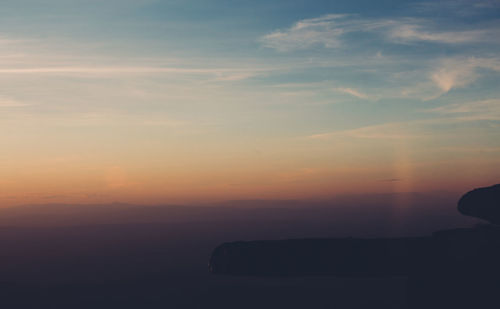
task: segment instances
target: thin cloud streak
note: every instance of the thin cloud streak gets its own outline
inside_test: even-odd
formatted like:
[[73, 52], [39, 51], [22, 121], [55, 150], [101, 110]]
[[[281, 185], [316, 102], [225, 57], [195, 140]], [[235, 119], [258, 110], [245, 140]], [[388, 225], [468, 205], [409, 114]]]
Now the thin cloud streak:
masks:
[[408, 42], [425, 41], [438, 43], [455, 44], [461, 44], [479, 42], [486, 42], [493, 36], [500, 34], [500, 32], [496, 29], [471, 30], [463, 31], [451, 31], [443, 32], [427, 30], [421, 25], [411, 24], [403, 24], [398, 27], [390, 30], [389, 34], [390, 38], [396, 41], [400, 40]]
[[378, 181], [380, 182], [397, 182], [402, 181], [402, 179], [396, 178], [393, 178], [389, 179], [382, 179]]
[[456, 125], [471, 122], [489, 120], [500, 120], [500, 100], [496, 99], [482, 101], [463, 103], [426, 110], [427, 112], [432, 113], [441, 114], [442, 116], [438, 118], [422, 119], [404, 122], [391, 122], [345, 130], [341, 130], [310, 135], [306, 138], [314, 140], [327, 140], [337, 137], [344, 137], [366, 139], [387, 139], [391, 140], [420, 138], [431, 137], [437, 134], [431, 127], [435, 126]]
[[419, 18], [381, 18], [377, 19], [360, 17], [356, 15], [347, 15], [331, 14], [316, 18], [300, 20], [287, 29], [274, 31], [260, 38], [259, 42], [265, 47], [271, 48], [281, 52], [287, 52], [295, 50], [302, 50], [317, 47], [332, 49], [349, 45], [347, 35], [354, 32], [374, 33], [378, 34], [387, 41], [394, 43], [405, 44], [411, 42], [429, 42], [445, 44], [468, 44], [481, 42], [495, 44], [491, 38], [500, 36], [500, 29], [494, 25], [487, 28], [450, 31], [440, 31], [429, 25], [434, 25], [431, 20]]
[[344, 137], [366, 139], [407, 139], [411, 138], [420, 137], [420, 135], [409, 132], [405, 132], [405, 130], [401, 130], [402, 126], [407, 126], [406, 123], [398, 123], [388, 123], [377, 125], [369, 126], [346, 130], [342, 130], [331, 132], [316, 134], [308, 136], [308, 138], [316, 140], [327, 140], [334, 137]]
[[13, 99], [0, 96], [0, 108], [19, 107], [24, 107], [32, 105], [33, 104], [30, 104], [18, 101]]
[[500, 120], [500, 99], [486, 99], [488, 100], [483, 100], [458, 104], [453, 104], [442, 106], [433, 109], [427, 110], [429, 112], [453, 116], [460, 119], [472, 121], [475, 120]]
[[230, 74], [238, 74], [236, 79], [243, 79], [252, 76], [258, 72], [267, 71], [267, 69], [225, 69], [184, 68], [172, 67], [95, 67], [73, 66], [63, 66], [59, 67], [42, 67], [20, 68], [0, 68], [0, 74], [64, 74], [68, 73], [99, 74], [133, 74], [156, 73], [192, 74], [212, 74], [224, 77], [225, 76], [233, 76]]
[[369, 96], [354, 89], [350, 88], [336, 88], [336, 91], [348, 94], [355, 97], [362, 99], [369, 99]]

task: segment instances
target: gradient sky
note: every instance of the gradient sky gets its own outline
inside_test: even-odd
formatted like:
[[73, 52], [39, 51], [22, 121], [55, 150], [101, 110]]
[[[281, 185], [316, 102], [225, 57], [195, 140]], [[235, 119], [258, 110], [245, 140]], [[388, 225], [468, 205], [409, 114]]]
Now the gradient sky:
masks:
[[112, 0], [2, 0], [0, 11], [0, 206], [28, 203], [79, 202], [185, 203], [195, 201], [256, 198], [321, 198], [344, 193], [459, 191], [500, 182], [500, 1], [328, 1], [294, 0], [272, 1]]

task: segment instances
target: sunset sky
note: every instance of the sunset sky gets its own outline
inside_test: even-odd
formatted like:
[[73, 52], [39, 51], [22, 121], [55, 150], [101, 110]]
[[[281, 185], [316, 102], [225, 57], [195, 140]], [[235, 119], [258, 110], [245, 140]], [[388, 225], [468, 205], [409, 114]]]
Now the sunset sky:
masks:
[[176, 0], [2, 0], [0, 7], [0, 207], [30, 203], [184, 203], [238, 199], [274, 199], [325, 198], [340, 194], [449, 191], [462, 192], [472, 188], [500, 182], [500, 1], [325, 1], [296, 0], [210, 1]]

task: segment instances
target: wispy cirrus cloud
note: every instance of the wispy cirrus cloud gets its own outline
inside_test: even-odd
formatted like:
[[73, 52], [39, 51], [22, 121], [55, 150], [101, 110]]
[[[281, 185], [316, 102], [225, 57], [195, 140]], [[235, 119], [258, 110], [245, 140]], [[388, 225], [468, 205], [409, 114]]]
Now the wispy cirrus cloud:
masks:
[[459, 119], [472, 121], [473, 120], [500, 120], [500, 99], [488, 99], [486, 100], [482, 100], [471, 102], [462, 103], [456, 104], [452, 104], [441, 106], [427, 111], [431, 112], [455, 117]]
[[342, 27], [338, 26], [337, 21], [345, 19], [346, 15], [329, 14], [321, 17], [310, 19], [305, 19], [298, 22], [288, 29], [284, 30], [278, 30], [266, 35], [260, 39], [261, 43], [266, 47], [272, 48], [281, 51], [285, 51], [297, 49], [305, 49], [316, 45], [328, 48], [332, 48], [340, 46], [340, 37], [346, 30]]
[[456, 58], [449, 58], [441, 60], [438, 66], [439, 67], [430, 73], [430, 78], [441, 92], [439, 95], [450, 91], [451, 89], [464, 87], [473, 82], [480, 76], [477, 70], [481, 68], [496, 71], [500, 71], [500, 59], [496, 58], [478, 58], [472, 57], [468, 58], [458, 57]]
[[459, 66], [449, 62], [448, 63], [436, 70], [432, 72], [430, 78], [440, 90], [441, 92], [440, 94], [449, 92], [451, 89], [463, 87], [471, 83], [477, 79], [477, 74], [474, 66], [470, 65], [461, 65]]
[[[181, 57], [123, 57], [111, 56], [106, 53], [86, 53], [82, 44], [69, 40], [48, 40], [44, 41], [36, 39], [11, 39], [12, 35], [0, 34], [0, 76], [5, 75], [74, 75], [90, 77], [99, 77], [106, 76], [117, 77], [135, 75], [175, 75], [190, 76], [211, 81], [241, 81], [274, 70], [274, 67], [259, 65], [245, 65], [235, 61], [224, 59], [215, 64], [198, 58], [192, 59]], [[60, 46], [70, 46], [65, 49], [60, 48]]]
[[369, 99], [369, 96], [355, 89], [351, 88], [336, 88], [335, 90], [342, 93], [348, 94], [355, 97], [362, 99]]
[[316, 140], [327, 140], [336, 137], [344, 137], [364, 139], [385, 139], [396, 140], [420, 137], [423, 136], [419, 133], [414, 132], [413, 128], [414, 124], [398, 122], [393, 123], [388, 123], [357, 128], [356, 129], [342, 130], [311, 135], [307, 137]]
[[[426, 139], [449, 135], [456, 136], [458, 128], [465, 134], [469, 134], [474, 135], [475, 133], [469, 131], [467, 124], [479, 123], [484, 120], [493, 121], [500, 121], [500, 99], [490, 99], [446, 105], [424, 111], [440, 115], [436, 118], [419, 119], [405, 122], [390, 122], [351, 129], [334, 131], [310, 135], [307, 138], [314, 140], [328, 140], [336, 138], [377, 139], [391, 140]], [[489, 134], [499, 134], [490, 130]]]
[[[170, 118], [164, 115], [159, 116], [153, 115], [149, 115], [145, 117], [141, 115], [119, 114], [115, 112], [111, 113], [73, 112], [74, 113], [67, 112], [53, 115], [41, 117], [35, 113], [27, 113], [12, 115], [7, 119], [2, 119], [4, 123], [16, 123], [28, 126], [37, 126], [74, 127], [116, 127], [123, 126], [146, 127], [160, 127], [176, 129], [192, 127], [194, 124], [188, 120], [182, 119]], [[200, 124], [198, 123], [195, 125], [207, 125], [203, 123]]]
[[[421, 66], [413, 70], [399, 70], [390, 74], [386, 81], [392, 86], [377, 89], [377, 98], [391, 98], [408, 99], [408, 98], [426, 101], [437, 99], [451, 91], [457, 89], [464, 89], [474, 84], [483, 82], [482, 78], [490, 73], [494, 76], [500, 74], [500, 58], [487, 55], [487, 57], [460, 56], [448, 57], [437, 57], [434, 59], [424, 60], [420, 60]], [[381, 76], [382, 79], [387, 76]]]
[[170, 67], [125, 66], [52, 66], [50, 67], [32, 67], [0, 68], [0, 74], [51, 74], [68, 75], [72, 74], [93, 75], [111, 75], [134, 74], [174, 74], [197, 75], [212, 75], [216, 80], [223, 81], [234, 81], [241, 80], [252, 77], [268, 70], [265, 69], [250, 69], [228, 68], [192, 68]]
[[483, 29], [475, 30], [453, 31], [434, 31], [430, 29], [426, 29], [425, 26], [418, 24], [400, 24], [400, 25], [389, 30], [388, 35], [393, 41], [410, 42], [424, 41], [431, 42], [451, 44], [459, 44], [479, 42], [485, 42], [493, 36], [498, 35], [500, 32], [498, 29]]
[[287, 29], [275, 31], [263, 36], [259, 40], [263, 46], [282, 52], [318, 47], [329, 48], [336, 48], [347, 45], [347, 36], [351, 33], [360, 32], [376, 34], [388, 42], [394, 43], [427, 42], [446, 44], [463, 44], [483, 42], [496, 43], [491, 38], [500, 36], [500, 29], [494, 25], [485, 26], [481, 28], [470, 29], [466, 27], [458, 30], [440, 30], [438, 24], [432, 20], [421, 18], [408, 18], [404, 17], [394, 18], [363, 18], [358, 15], [350, 15], [330, 14], [316, 18], [300, 20]]

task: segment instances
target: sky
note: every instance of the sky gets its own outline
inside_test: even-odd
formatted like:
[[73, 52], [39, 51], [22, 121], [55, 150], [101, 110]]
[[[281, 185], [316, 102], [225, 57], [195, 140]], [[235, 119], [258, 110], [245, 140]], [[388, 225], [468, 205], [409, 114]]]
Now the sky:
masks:
[[275, 1], [109, 0], [1, 0], [0, 21], [0, 207], [30, 203], [183, 203], [238, 199], [320, 199], [342, 194], [451, 191], [461, 192], [500, 181], [500, 1], [331, 1], [279, 0]]

